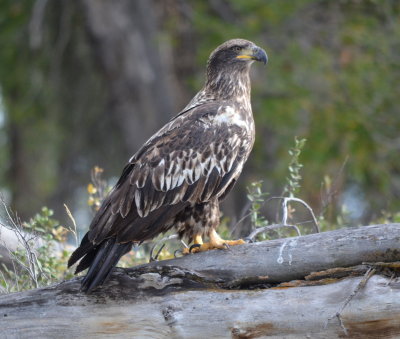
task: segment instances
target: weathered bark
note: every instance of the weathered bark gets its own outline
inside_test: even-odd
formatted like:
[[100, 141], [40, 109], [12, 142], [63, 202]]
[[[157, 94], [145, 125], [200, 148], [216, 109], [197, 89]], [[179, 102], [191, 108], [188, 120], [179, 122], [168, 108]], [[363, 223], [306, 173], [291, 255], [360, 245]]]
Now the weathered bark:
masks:
[[152, 296], [133, 290], [116, 299], [114, 290], [122, 286], [110, 286], [104, 290], [108, 294], [86, 296], [76, 292], [77, 281], [45, 289], [20, 293], [2, 298], [0, 306], [2, 337], [7, 338], [159, 338], [256, 338], [264, 337], [281, 338], [329, 338], [346, 337], [344, 327], [350, 338], [398, 338], [400, 334], [400, 284], [388, 284], [389, 279], [374, 275], [369, 281], [366, 286], [349, 304], [341, 313], [342, 327], [335, 315], [362, 278], [351, 278], [328, 285], [279, 289], [221, 291], [217, 290], [191, 290], [183, 293], [172, 286], [178, 282], [154, 284], [154, 291]]
[[[400, 283], [395, 277], [399, 264], [391, 264], [383, 270], [384, 264], [371, 264], [380, 261], [392, 262], [400, 260], [400, 224], [391, 224], [340, 230], [296, 238], [283, 239], [234, 247], [228, 250], [196, 254], [173, 260], [153, 263], [130, 269], [116, 269], [109, 282], [89, 295], [79, 292], [80, 278], [76, 278], [51, 287], [7, 295], [0, 297], [0, 327], [5, 338], [31, 338], [33, 332], [36, 337], [49, 338], [113, 337], [118, 338], [257, 338], [265, 337], [280, 338], [330, 338], [341, 337], [360, 338], [395, 338], [400, 336]], [[309, 273], [340, 266], [348, 267], [358, 265], [356, 268], [334, 269], [319, 275]], [[376, 273], [367, 281], [364, 273], [371, 267], [375, 267]], [[294, 279], [303, 279], [295, 283], [277, 284]], [[315, 286], [300, 286], [308, 283]], [[371, 263], [362, 265], [366, 261]]]
[[210, 252], [165, 261], [161, 263], [153, 262], [146, 267], [165, 266], [172, 265], [195, 272], [199, 275], [203, 275], [214, 281], [221, 281], [226, 287], [234, 287], [245, 282], [252, 283], [277, 283], [303, 278], [310, 273], [325, 270], [330, 268], [355, 266], [364, 262], [395, 261], [400, 260], [400, 224], [389, 224], [355, 228], [343, 229], [300, 237], [289, 238], [260, 242], [232, 248], [228, 251]]

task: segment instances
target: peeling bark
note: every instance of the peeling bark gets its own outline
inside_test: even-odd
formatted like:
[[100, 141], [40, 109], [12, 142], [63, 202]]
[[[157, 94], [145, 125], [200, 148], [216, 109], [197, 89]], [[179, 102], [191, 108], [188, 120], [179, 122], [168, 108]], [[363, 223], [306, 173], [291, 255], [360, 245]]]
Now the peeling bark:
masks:
[[[88, 296], [79, 291], [80, 277], [46, 288], [0, 296], [0, 327], [4, 338], [32, 338], [33, 332], [35, 337], [46, 338], [112, 338], [341, 338], [396, 338], [400, 336], [400, 281], [397, 277], [400, 264], [391, 262], [400, 260], [400, 224], [391, 224], [340, 230], [302, 237], [283, 239], [239, 246], [226, 251], [213, 251], [191, 255], [178, 259], [152, 263], [129, 269], [116, 269], [107, 283]], [[369, 273], [368, 279], [364, 278], [367, 269]]]

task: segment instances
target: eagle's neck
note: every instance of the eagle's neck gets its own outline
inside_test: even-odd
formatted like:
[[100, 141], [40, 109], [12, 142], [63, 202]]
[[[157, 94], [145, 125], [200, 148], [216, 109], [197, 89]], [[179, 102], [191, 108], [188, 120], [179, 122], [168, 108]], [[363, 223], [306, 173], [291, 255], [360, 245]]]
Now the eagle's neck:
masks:
[[181, 114], [193, 108], [203, 104], [218, 101], [228, 101], [239, 105], [244, 108], [247, 114], [252, 114], [250, 100], [251, 90], [249, 72], [249, 68], [234, 70], [229, 72], [227, 71], [213, 72], [207, 71], [207, 80], [202, 90], [196, 94], [196, 95], [180, 113]]
[[204, 88], [204, 92], [208, 94], [209, 97], [213, 97], [217, 100], [232, 101], [239, 101], [243, 102], [250, 103], [250, 94], [251, 90], [249, 72], [248, 68], [244, 69], [236, 70], [229, 72], [223, 71], [213, 74], [208, 73], [207, 80]]
[[229, 72], [221, 72], [215, 76], [208, 76], [206, 84], [204, 88], [205, 93], [209, 93], [210, 98], [212, 96], [218, 101], [226, 102], [218, 110], [218, 117], [216, 117], [216, 122], [224, 123], [230, 125], [236, 125], [246, 129], [251, 140], [251, 143], [254, 142], [254, 123], [250, 100], [250, 92], [251, 90], [249, 72], [249, 67], [241, 70], [236, 69]]

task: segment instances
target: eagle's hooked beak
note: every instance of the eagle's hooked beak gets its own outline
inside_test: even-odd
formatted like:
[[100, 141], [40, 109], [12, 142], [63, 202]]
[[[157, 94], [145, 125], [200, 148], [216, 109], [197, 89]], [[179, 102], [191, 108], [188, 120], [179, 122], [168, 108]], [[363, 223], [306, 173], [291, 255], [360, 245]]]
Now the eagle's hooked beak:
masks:
[[261, 48], [257, 46], [255, 46], [251, 49], [247, 49], [243, 50], [241, 54], [236, 57], [236, 58], [243, 59], [249, 59], [262, 62], [265, 64], [268, 62], [268, 57], [265, 51]]

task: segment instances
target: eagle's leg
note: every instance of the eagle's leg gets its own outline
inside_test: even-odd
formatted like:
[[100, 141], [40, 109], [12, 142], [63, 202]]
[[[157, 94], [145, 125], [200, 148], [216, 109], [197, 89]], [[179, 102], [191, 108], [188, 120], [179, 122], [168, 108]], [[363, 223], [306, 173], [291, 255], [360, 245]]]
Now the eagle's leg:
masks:
[[195, 247], [191, 246], [190, 251], [192, 253], [201, 252], [210, 250], [215, 249], [225, 249], [231, 246], [245, 244], [245, 241], [241, 239], [237, 240], [226, 240], [222, 239], [216, 231], [217, 230], [213, 229], [210, 231], [209, 238], [209, 242], [205, 243], [203, 243], [199, 246]]
[[[219, 203], [218, 199], [213, 199], [206, 203], [190, 205], [178, 215], [175, 217], [174, 222], [176, 225], [180, 236], [187, 236], [188, 238], [193, 240], [193, 244], [188, 248], [182, 250], [182, 254], [186, 254], [205, 251], [213, 249], [225, 249], [231, 246], [243, 244], [246, 243], [242, 239], [234, 241], [221, 239], [216, 230], [220, 222], [220, 218]], [[203, 236], [209, 236], [209, 242], [203, 243]]]

